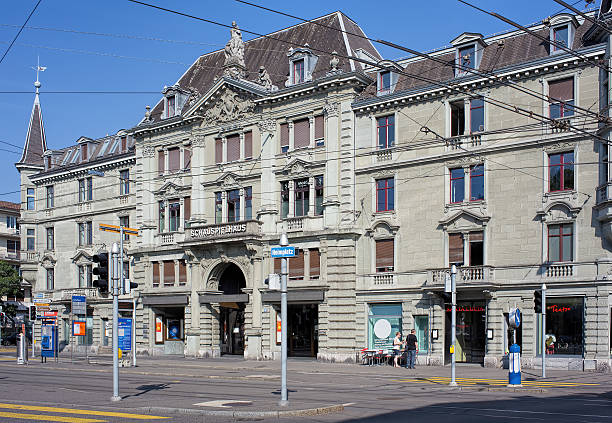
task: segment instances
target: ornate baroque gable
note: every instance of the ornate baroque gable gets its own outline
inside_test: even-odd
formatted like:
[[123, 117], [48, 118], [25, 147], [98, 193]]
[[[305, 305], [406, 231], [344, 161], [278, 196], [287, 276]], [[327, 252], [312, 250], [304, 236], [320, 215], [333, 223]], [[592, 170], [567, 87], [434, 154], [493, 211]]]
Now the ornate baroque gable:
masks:
[[208, 108], [200, 107], [200, 110], [203, 114], [205, 124], [210, 126], [242, 119], [253, 113], [255, 109], [254, 101], [245, 93], [239, 93], [227, 88], [218, 94], [213, 94], [208, 101], [209, 105]]

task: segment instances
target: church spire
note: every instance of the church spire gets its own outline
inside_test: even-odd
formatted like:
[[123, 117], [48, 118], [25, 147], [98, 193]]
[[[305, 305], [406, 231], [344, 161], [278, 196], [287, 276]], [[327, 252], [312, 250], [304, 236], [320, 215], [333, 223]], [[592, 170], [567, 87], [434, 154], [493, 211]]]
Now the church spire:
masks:
[[43, 153], [47, 150], [45, 133], [43, 123], [42, 113], [39, 96], [39, 91], [41, 84], [39, 81], [39, 72], [47, 69], [38, 64], [36, 68], [37, 78], [34, 84], [36, 91], [35, 97], [24, 147], [21, 159], [16, 165], [18, 168], [23, 167], [43, 167]]

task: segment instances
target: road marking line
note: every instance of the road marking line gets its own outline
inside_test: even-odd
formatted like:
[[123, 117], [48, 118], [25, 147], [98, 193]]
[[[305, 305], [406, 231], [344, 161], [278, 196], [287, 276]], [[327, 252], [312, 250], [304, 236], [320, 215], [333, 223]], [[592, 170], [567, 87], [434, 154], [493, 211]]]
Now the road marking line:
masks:
[[[234, 405], [249, 405], [253, 403], [250, 401], [217, 400], [213, 400], [211, 401], [203, 402], [194, 404], [192, 405], [207, 407], [226, 408], [230, 408]], [[231, 405], [225, 405], [229, 403]]]
[[[536, 381], [522, 381], [523, 387], [538, 387], [542, 388], [547, 387], [569, 387], [592, 386], [597, 386], [600, 384], [594, 384], [566, 382]], [[475, 379], [457, 378], [456, 380], [457, 384], [464, 386], [472, 386], [476, 385], [487, 386], [508, 386], [508, 380], [480, 379]], [[422, 383], [438, 384], [442, 384], [446, 385], [450, 382], [451, 378], [433, 377], [431, 378], [399, 379], [395, 379], [392, 381], [399, 382]]]
[[170, 417], [167, 417], [127, 413], [100, 411], [94, 410], [65, 408], [57, 407], [35, 406], [15, 404], [0, 403], [0, 408], [33, 411], [41, 411], [62, 413], [71, 414], [77, 414], [101, 416], [114, 417], [122, 417], [134, 419], [148, 420], [153, 419], [166, 419]]
[[[601, 384], [595, 383], [572, 382], [558, 381], [538, 381], [540, 380], [529, 381], [523, 380], [522, 383], [525, 384], [535, 384], [556, 385], [561, 384], [571, 386], [598, 386]], [[507, 379], [487, 379], [465, 378], [456, 378], [456, 382], [463, 381], [471, 381], [494, 382], [498, 382], [507, 383]], [[445, 381], [450, 381], [451, 378], [445, 377], [430, 377], [426, 379]]]
[[90, 419], [82, 418], [55, 416], [32, 414], [24, 414], [8, 412], [0, 412], [0, 417], [5, 417], [9, 418], [29, 420], [44, 421], [62, 422], [69, 423], [86, 423], [105, 422], [105, 420]]

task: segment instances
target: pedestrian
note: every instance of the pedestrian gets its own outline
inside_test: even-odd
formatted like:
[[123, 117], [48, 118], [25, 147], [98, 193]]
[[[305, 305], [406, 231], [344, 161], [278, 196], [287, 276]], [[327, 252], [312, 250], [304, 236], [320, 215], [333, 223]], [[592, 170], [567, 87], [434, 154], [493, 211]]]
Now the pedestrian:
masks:
[[405, 342], [406, 344], [407, 355], [406, 362], [406, 368], [412, 369], [416, 368], [415, 367], [416, 354], [418, 353], [418, 341], [413, 328], [407, 337]]
[[398, 363], [398, 360], [400, 356], [401, 352], [402, 341], [401, 332], [398, 331], [393, 341], [393, 349], [394, 355], [393, 362], [394, 367], [400, 367]]

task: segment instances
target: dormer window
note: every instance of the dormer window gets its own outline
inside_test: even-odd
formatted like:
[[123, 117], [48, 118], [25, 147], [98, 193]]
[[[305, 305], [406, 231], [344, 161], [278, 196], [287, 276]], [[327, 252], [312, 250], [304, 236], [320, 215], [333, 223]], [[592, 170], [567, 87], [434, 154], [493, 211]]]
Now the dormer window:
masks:
[[81, 161], [86, 161], [88, 158], [88, 148], [87, 144], [83, 144], [80, 146], [81, 156]]
[[293, 83], [296, 84], [303, 83], [304, 81], [304, 59], [300, 59], [293, 62]]
[[472, 74], [471, 69], [479, 69], [483, 54], [483, 51], [487, 45], [484, 41], [482, 34], [466, 32], [450, 42], [456, 48], [455, 53], [455, 77], [467, 76]]
[[378, 84], [378, 90], [379, 94], [388, 93], [391, 91], [391, 72], [389, 71], [383, 71], [379, 73]]
[[289, 49], [288, 55], [290, 67], [289, 68], [289, 75], [284, 85], [288, 87], [294, 85], [312, 81], [312, 74], [316, 66], [318, 60], [318, 56], [314, 55], [307, 44], [303, 47]]
[[459, 72], [467, 73], [466, 69], [476, 69], [476, 46], [474, 45], [464, 47], [460, 48], [458, 53], [459, 57]]
[[561, 14], [551, 18], [544, 23], [550, 25], [550, 32], [549, 36], [550, 40], [550, 54], [557, 54], [565, 51], [565, 49], [571, 49], [575, 33], [575, 29], [578, 25], [575, 17], [569, 14]]
[[186, 103], [189, 96], [190, 92], [181, 88], [178, 83], [170, 87], [165, 87], [162, 91], [163, 96], [164, 94], [163, 105], [164, 105], [162, 118], [167, 119], [181, 114], [181, 111]]
[[173, 94], [172, 96], [168, 96], [166, 100], [166, 117], [169, 118], [175, 116], [176, 98]]
[[552, 29], [552, 38], [554, 42], [551, 48], [551, 52], [561, 51], [564, 49], [561, 47], [569, 48], [569, 29], [568, 25], [563, 25], [553, 28]]

